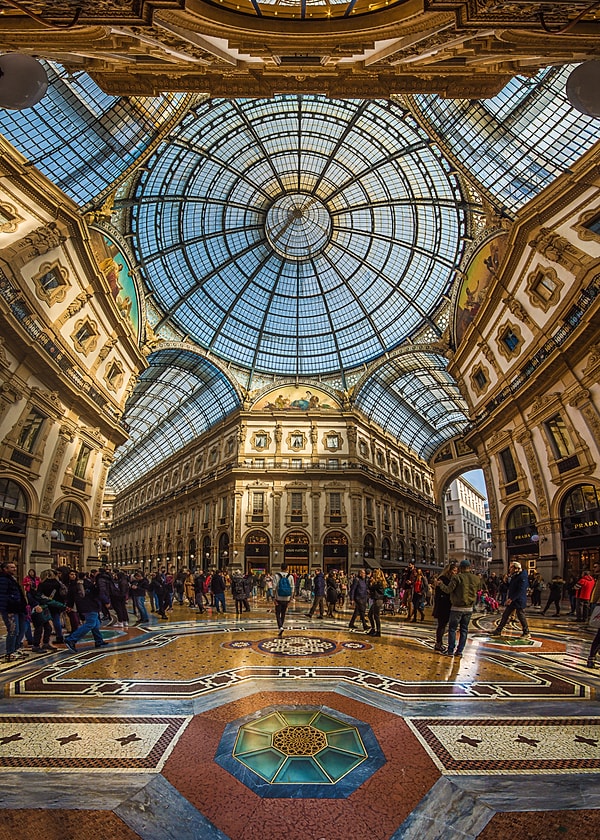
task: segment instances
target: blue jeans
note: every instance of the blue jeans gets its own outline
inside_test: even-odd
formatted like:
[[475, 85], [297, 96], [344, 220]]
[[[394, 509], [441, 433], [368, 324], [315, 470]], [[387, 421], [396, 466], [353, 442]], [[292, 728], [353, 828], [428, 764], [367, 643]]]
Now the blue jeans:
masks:
[[225, 593], [214, 593], [214, 604], [216, 608], [217, 614], [220, 610], [219, 609], [220, 606], [222, 612], [226, 612]]
[[10, 613], [2, 611], [2, 618], [7, 629], [6, 644], [6, 655], [14, 654], [21, 646], [25, 631], [25, 614]]
[[90, 631], [97, 646], [105, 643], [100, 632], [100, 620], [98, 612], [91, 612], [86, 614], [85, 614], [83, 623], [72, 633], [68, 636], [68, 640], [73, 643], [75, 643]]
[[451, 654], [455, 651], [456, 637], [456, 631], [459, 627], [459, 639], [458, 646], [456, 653], [460, 654], [463, 652], [467, 638], [469, 625], [472, 615], [472, 611], [466, 612], [462, 612], [451, 610], [449, 619], [448, 632], [448, 653]]
[[145, 595], [134, 595], [133, 598], [135, 606], [139, 615], [140, 621], [147, 623], [149, 619], [145, 603]]

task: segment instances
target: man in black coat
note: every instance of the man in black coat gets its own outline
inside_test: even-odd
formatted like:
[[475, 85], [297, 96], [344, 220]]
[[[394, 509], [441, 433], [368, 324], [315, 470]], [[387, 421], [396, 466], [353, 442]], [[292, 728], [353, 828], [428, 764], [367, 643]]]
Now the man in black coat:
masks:
[[27, 655], [21, 653], [20, 649], [25, 631], [25, 618], [27, 603], [24, 592], [16, 577], [17, 569], [16, 562], [6, 561], [0, 565], [0, 613], [7, 630], [5, 662], [10, 662]]
[[368, 596], [369, 592], [366, 577], [366, 573], [364, 569], [360, 569], [358, 573], [354, 578], [350, 587], [349, 596], [350, 604], [354, 603], [354, 611], [349, 624], [350, 629], [354, 629], [357, 616], [361, 620], [364, 630], [368, 631], [369, 627], [365, 615]]

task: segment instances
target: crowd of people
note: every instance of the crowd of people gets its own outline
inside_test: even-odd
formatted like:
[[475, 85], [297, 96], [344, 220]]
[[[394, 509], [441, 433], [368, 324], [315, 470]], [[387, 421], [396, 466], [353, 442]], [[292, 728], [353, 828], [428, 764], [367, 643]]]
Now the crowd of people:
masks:
[[[45, 653], [62, 644], [73, 651], [81, 638], [90, 632], [97, 648], [106, 644], [99, 630], [103, 624], [121, 628], [149, 622], [149, 609], [159, 620], [166, 620], [174, 605], [216, 614], [227, 613], [232, 602], [237, 616], [251, 611], [257, 599], [263, 599], [267, 608], [275, 614], [280, 637], [283, 633], [287, 610], [291, 602], [306, 602], [306, 618], [337, 618], [348, 608], [352, 611], [348, 627], [356, 631], [358, 623], [368, 635], [381, 636], [381, 615], [387, 611], [413, 623], [425, 621], [425, 609], [431, 606], [436, 628], [434, 651], [449, 656], [461, 656], [467, 639], [469, 623], [475, 609], [502, 613], [492, 636], [501, 636], [507, 624], [516, 620], [525, 639], [531, 634], [525, 609], [529, 606], [544, 615], [552, 605], [557, 617], [566, 601], [576, 622], [587, 623], [593, 605], [600, 602], [600, 565], [566, 581], [557, 574], [546, 585], [537, 570], [529, 571], [513, 560], [505, 576], [475, 574], [467, 561], [449, 563], [438, 575], [418, 568], [412, 562], [400, 573], [361, 569], [349, 579], [343, 571], [315, 569], [310, 573], [296, 574], [283, 564], [280, 570], [260, 573], [220, 570], [214, 571], [156, 568], [148, 576], [138, 569], [131, 574], [103, 567], [84, 573], [65, 567], [44, 570], [39, 576], [31, 569], [22, 581], [17, 580], [15, 563], [3, 562], [0, 568], [0, 611], [7, 631], [5, 660], [9, 662], [29, 655], [22, 649], [25, 642], [33, 653]], [[590, 651], [588, 667], [594, 667], [596, 654], [600, 649], [600, 629]], [[542, 609], [542, 593], [547, 590], [547, 602]]]

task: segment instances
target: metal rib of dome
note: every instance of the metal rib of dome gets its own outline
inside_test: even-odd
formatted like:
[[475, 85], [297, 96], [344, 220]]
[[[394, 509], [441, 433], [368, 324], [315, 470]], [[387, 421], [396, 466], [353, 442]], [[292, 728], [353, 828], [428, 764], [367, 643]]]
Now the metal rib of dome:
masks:
[[453, 270], [460, 257], [465, 222], [458, 180], [414, 119], [394, 103], [343, 101], [307, 96], [287, 96], [266, 100], [212, 100], [188, 115], [149, 162], [139, 181], [132, 212], [133, 245], [154, 299], [165, 316], [155, 329], [168, 322], [215, 355], [252, 370], [291, 376], [325, 375], [353, 369], [395, 347], [433, 317], [450, 284]]

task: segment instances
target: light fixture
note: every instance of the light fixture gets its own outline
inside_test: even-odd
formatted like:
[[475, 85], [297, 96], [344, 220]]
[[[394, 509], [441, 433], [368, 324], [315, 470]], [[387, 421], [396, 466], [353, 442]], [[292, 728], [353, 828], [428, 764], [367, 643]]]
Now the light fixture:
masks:
[[600, 114], [600, 60], [590, 60], [578, 65], [570, 74], [566, 83], [566, 92], [567, 98], [572, 107], [585, 115], [598, 118]]
[[30, 55], [18, 53], [5, 53], [0, 58], [0, 107], [13, 110], [22, 110], [33, 106], [41, 100], [47, 91], [48, 79], [45, 69], [39, 61]]

